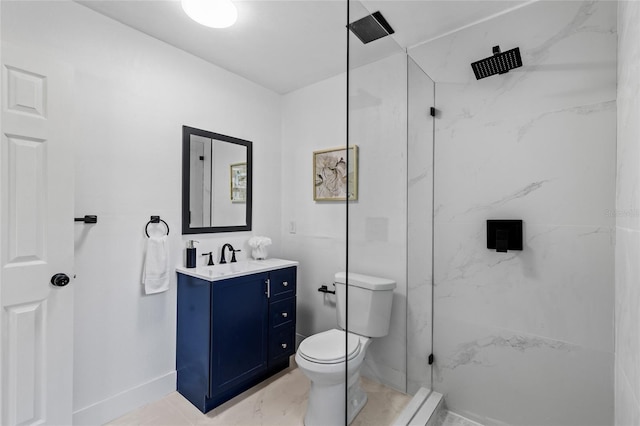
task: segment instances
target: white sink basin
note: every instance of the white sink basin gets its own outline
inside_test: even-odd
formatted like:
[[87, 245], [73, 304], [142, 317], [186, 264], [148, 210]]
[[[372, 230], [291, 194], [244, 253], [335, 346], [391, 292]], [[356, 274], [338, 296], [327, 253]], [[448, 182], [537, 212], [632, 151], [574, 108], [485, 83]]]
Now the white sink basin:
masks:
[[263, 260], [244, 260], [232, 263], [220, 264], [209, 266], [199, 266], [195, 268], [176, 267], [176, 271], [180, 273], [209, 281], [216, 281], [263, 272], [276, 269], [280, 269], [298, 265], [298, 262], [280, 259], [267, 259]]
[[240, 261], [240, 262], [221, 264], [211, 266], [207, 266], [201, 267], [203, 271], [205, 271], [211, 276], [221, 276], [235, 274], [247, 271], [252, 268], [248, 261]]

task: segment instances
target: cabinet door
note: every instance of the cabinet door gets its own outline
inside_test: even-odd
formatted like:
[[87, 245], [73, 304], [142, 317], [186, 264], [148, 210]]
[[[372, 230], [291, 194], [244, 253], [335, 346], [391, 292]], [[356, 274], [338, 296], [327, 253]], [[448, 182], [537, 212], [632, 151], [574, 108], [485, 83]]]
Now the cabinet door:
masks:
[[219, 394], [240, 384], [265, 371], [267, 367], [268, 327], [268, 300], [266, 294], [266, 281], [269, 274], [263, 273], [214, 283], [212, 295], [212, 355], [211, 395]]

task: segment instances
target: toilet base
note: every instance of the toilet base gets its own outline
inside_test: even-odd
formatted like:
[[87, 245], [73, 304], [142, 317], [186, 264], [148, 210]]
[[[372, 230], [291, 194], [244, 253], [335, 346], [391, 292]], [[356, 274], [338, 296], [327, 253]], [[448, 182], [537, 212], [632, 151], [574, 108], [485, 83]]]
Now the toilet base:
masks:
[[344, 398], [344, 383], [340, 383], [332, 386], [319, 386], [311, 381], [307, 408], [304, 420], [304, 426], [338, 426], [344, 424], [345, 401]]
[[304, 426], [340, 426], [344, 425], [346, 407], [347, 413], [347, 425], [352, 422], [366, 404], [368, 399], [365, 391], [361, 388], [360, 383], [359, 374], [351, 378], [348, 394], [348, 402], [345, 406], [344, 391], [344, 383], [337, 384], [332, 386], [317, 386], [312, 380], [309, 394], [307, 410], [305, 415], [304, 422]]

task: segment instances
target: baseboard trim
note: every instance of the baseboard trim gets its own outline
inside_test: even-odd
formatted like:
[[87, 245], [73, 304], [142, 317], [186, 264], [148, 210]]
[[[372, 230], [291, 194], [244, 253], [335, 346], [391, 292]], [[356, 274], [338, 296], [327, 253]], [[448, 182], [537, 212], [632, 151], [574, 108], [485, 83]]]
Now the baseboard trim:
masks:
[[73, 412], [73, 425], [102, 425], [144, 405], [158, 400], [176, 390], [176, 383], [177, 375], [175, 370], [171, 372], [145, 383], [117, 394], [104, 400]]

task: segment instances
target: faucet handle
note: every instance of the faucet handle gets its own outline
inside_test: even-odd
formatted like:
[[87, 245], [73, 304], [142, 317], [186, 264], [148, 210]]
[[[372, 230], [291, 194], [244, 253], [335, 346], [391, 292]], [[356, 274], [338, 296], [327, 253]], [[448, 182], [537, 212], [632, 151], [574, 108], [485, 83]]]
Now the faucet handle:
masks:
[[202, 256], [209, 256], [208, 261], [208, 266], [210, 266], [214, 265], [214, 263], [212, 257], [213, 252], [209, 252], [207, 253], [203, 253]]
[[232, 249], [232, 257], [230, 262], [232, 263], [237, 262], [235, 255], [236, 252], [240, 252], [242, 250], [240, 249], [236, 249], [238, 250]]

